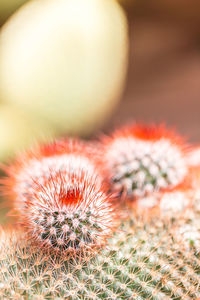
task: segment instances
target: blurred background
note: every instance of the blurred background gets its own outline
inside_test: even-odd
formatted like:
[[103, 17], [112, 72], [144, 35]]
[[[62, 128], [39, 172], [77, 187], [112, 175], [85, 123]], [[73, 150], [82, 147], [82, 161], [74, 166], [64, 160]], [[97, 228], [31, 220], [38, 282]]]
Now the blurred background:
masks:
[[121, 105], [109, 123], [108, 127], [117, 123], [120, 124], [127, 120], [134, 119], [148, 121], [164, 121], [168, 124], [175, 127], [192, 142], [200, 143], [200, 2], [197, 0], [154, 0], [150, 1], [146, 0], [126, 1], [122, 1], [125, 5], [128, 16], [130, 35], [130, 62], [127, 83]]
[[[96, 137], [100, 130], [107, 133], [117, 126], [136, 120], [146, 122], [164, 122], [175, 128], [192, 142], [198, 144], [200, 140], [200, 0], [194, 0], [76, 0], [39, 0], [35, 1], [15, 0], [0, 0], [0, 22], [1, 26], [0, 45], [0, 163], [10, 161], [19, 151], [38, 141], [45, 141], [58, 136], [73, 135], [87, 138]], [[1, 223], [5, 222], [5, 211], [2, 207]]]

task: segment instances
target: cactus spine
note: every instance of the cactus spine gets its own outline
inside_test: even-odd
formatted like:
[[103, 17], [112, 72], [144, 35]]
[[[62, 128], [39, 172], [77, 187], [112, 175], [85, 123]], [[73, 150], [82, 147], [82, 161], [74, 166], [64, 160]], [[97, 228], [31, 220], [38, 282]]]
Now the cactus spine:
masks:
[[101, 299], [135, 299], [139, 300], [146, 299], [153, 299], [157, 300], [164, 299], [197, 299], [200, 295], [200, 254], [195, 244], [184, 238], [183, 225], [193, 225], [193, 219], [188, 218], [181, 221], [152, 220], [145, 224], [143, 220], [136, 218], [123, 225], [120, 232], [116, 233], [109, 242], [107, 247], [95, 255], [89, 256], [82, 253], [81, 257], [58, 256], [47, 251], [42, 252], [28, 241], [25, 233], [19, 232], [1, 233], [1, 239], [0, 266], [1, 270], [0, 281], [0, 294], [2, 299]]
[[[130, 197], [159, 195], [160, 209], [163, 213], [156, 216], [149, 214], [147, 218], [136, 209], [122, 224], [119, 230], [113, 235], [116, 223], [116, 214], [115, 207], [104, 185], [103, 175], [99, 165], [99, 161], [92, 151], [82, 144], [71, 142], [56, 142], [53, 146], [49, 145], [40, 149], [34, 154], [27, 154], [8, 170], [7, 188], [12, 191], [12, 197], [14, 204], [20, 215], [23, 227], [16, 230], [1, 231], [0, 238], [0, 299], [20, 299], [29, 300], [52, 299], [87, 300], [91, 299], [135, 300], [150, 299], [154, 300], [171, 299], [177, 300], [186, 299], [198, 299], [200, 295], [200, 254], [199, 250], [200, 242], [200, 215], [198, 194], [194, 191], [190, 195], [191, 189], [182, 190], [180, 186], [176, 189], [172, 189], [184, 180], [187, 172], [187, 166], [184, 160], [184, 151], [178, 141], [172, 139], [171, 134], [162, 130], [151, 129], [148, 139], [146, 129], [136, 128], [134, 135], [138, 137], [142, 135], [142, 147], [137, 149], [137, 159], [145, 174], [143, 185], [137, 182], [138, 187], [132, 185], [130, 190], [120, 182], [123, 192]], [[199, 174], [196, 169], [194, 185], [197, 192], [199, 188]], [[145, 169], [144, 162], [148, 157], [151, 161], [149, 169]], [[165, 181], [165, 185], [158, 184], [160, 177]], [[121, 147], [126, 151], [137, 148], [138, 140], [133, 149]], [[157, 173], [152, 172], [152, 165], [157, 167]], [[138, 180], [137, 176], [142, 170], [138, 170], [133, 176]], [[169, 163], [164, 170], [162, 161]], [[132, 176], [126, 172], [128, 180]], [[100, 248], [108, 240], [106, 247]], [[170, 190], [162, 191], [162, 187]], [[172, 154], [173, 160], [169, 161]]]
[[112, 187], [116, 189], [125, 195], [132, 198], [145, 196], [154, 192], [175, 187], [183, 181], [187, 173], [187, 166], [184, 157], [184, 151], [185, 145], [178, 136], [161, 126], [156, 127], [152, 126], [147, 127], [138, 125], [134, 125], [114, 132], [112, 136], [104, 139], [105, 151], [105, 161], [110, 173], [110, 179]]
[[106, 238], [112, 233], [116, 225], [116, 214], [111, 197], [105, 189], [101, 173], [98, 169], [97, 158], [91, 156], [91, 149], [82, 142], [69, 141], [57, 142], [52, 146], [48, 145], [44, 148], [40, 148], [33, 154], [27, 154], [22, 157], [18, 163], [9, 170], [10, 176], [7, 181], [7, 187], [11, 183], [11, 190], [14, 197], [12, 198], [15, 208], [20, 216], [20, 222], [29, 234], [30, 238], [35, 240], [39, 247], [49, 247], [56, 251], [67, 252], [75, 254], [80, 251], [102, 246], [106, 242]]

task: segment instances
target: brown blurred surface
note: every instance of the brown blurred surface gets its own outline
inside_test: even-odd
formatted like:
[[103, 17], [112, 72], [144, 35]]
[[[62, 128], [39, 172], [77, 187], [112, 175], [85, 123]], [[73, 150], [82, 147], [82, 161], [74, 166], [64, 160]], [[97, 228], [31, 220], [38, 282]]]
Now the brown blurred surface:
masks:
[[137, 12], [129, 14], [130, 32], [130, 61], [127, 84], [123, 98], [120, 105], [110, 121], [105, 127], [105, 132], [118, 125], [135, 120], [147, 122], [166, 122], [168, 125], [176, 127], [181, 133], [189, 137], [189, 140], [193, 142], [200, 142], [200, 33], [199, 28], [195, 27], [193, 22], [191, 27], [184, 20], [180, 21], [176, 18], [166, 17], [161, 18], [161, 15], [156, 12], [147, 15], [143, 15]]

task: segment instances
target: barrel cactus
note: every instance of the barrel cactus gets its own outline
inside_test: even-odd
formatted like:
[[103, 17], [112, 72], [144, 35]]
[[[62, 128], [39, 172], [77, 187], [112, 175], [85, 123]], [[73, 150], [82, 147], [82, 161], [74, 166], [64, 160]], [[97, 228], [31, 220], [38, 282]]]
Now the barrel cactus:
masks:
[[187, 147], [181, 138], [177, 134], [161, 125], [159, 126], [133, 125], [116, 131], [109, 137], [103, 138], [103, 142], [105, 149], [104, 159], [110, 173], [110, 180], [112, 187], [126, 196], [133, 198], [142, 197], [161, 190], [172, 188], [182, 183], [187, 173], [187, 166], [185, 158], [185, 154]]
[[20, 231], [1, 232], [0, 277], [0, 294], [2, 299], [135, 299], [198, 299], [200, 295], [200, 255], [197, 240], [200, 240], [200, 226], [198, 230], [198, 237], [195, 235], [195, 242], [186, 238], [187, 232], [183, 230], [184, 226], [193, 226], [193, 219], [187, 218], [178, 222], [162, 220], [157, 221], [153, 220], [146, 222], [137, 216], [123, 224], [120, 231], [111, 238], [106, 248], [101, 251], [88, 255], [83, 253], [78, 257], [61, 256], [51, 253], [47, 250], [42, 252], [32, 242], [27, 239], [26, 234]]
[[[167, 131], [164, 136], [168, 141], [161, 141], [171, 147], [168, 154], [176, 153], [179, 160], [170, 161], [170, 154], [168, 158], [169, 163], [165, 180], [169, 185], [168, 189], [153, 187], [152, 193], [143, 189], [136, 201], [121, 202], [117, 195], [110, 194], [110, 184], [105, 183], [109, 176], [109, 171], [105, 163], [103, 152], [95, 147], [79, 141], [70, 140], [58, 141], [49, 145], [40, 147], [23, 155], [11, 166], [7, 168], [8, 177], [4, 181], [3, 189], [10, 194], [11, 203], [17, 213], [19, 221], [18, 226], [0, 230], [0, 299], [10, 299], [35, 300], [48, 299], [91, 300], [95, 299], [126, 300], [137, 300], [150, 299], [154, 300], [171, 299], [175, 300], [200, 298], [200, 188], [200, 167], [189, 167], [184, 157], [185, 148], [178, 139], [172, 142]], [[156, 143], [162, 128], [156, 132], [151, 128], [151, 143]], [[150, 196], [155, 202], [155, 212], [149, 204], [146, 211], [144, 203], [150, 203]], [[169, 181], [170, 168], [173, 169], [174, 181]], [[166, 157], [155, 146], [158, 152]], [[126, 197], [130, 196], [126, 189]], [[117, 201], [122, 206], [117, 206]]]
[[14, 207], [20, 217], [20, 222], [29, 234], [30, 238], [35, 240], [41, 246], [52, 248], [56, 251], [78, 252], [84, 249], [98, 247], [105, 243], [106, 238], [112, 233], [116, 225], [117, 220], [113, 202], [112, 196], [108, 194], [104, 186], [101, 171], [98, 171], [98, 157], [96, 157], [90, 147], [81, 142], [72, 140], [67, 140], [63, 141], [57, 141], [52, 144], [40, 147], [31, 152], [22, 155], [13, 166], [9, 167], [7, 171], [9, 175], [6, 181], [6, 187], [11, 194], [11, 198]]

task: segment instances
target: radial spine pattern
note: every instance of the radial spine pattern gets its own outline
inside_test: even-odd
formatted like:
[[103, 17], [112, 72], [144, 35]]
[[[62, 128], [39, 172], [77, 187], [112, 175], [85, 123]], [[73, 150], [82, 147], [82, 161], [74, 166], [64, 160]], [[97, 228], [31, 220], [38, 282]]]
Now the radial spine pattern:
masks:
[[7, 182], [8, 188], [10, 188], [14, 196], [14, 205], [20, 216], [22, 224], [29, 233], [30, 238], [38, 242], [38, 245], [58, 251], [64, 251], [76, 253], [81, 250], [86, 250], [104, 244], [106, 239], [112, 232], [115, 226], [115, 214], [113, 205], [103, 186], [101, 175], [98, 171], [98, 164], [91, 157], [90, 148], [83, 144], [77, 142], [67, 141], [62, 146], [62, 151], [58, 151], [58, 145], [54, 144], [55, 152], [51, 147], [50, 156], [47, 150], [49, 146], [45, 149], [41, 149], [34, 155], [28, 155], [24, 157], [14, 166], [9, 168], [10, 177]]
[[147, 127], [138, 125], [135, 125], [128, 128], [116, 131], [111, 138], [107, 138], [104, 140], [105, 150], [105, 161], [110, 173], [110, 179], [114, 188], [122, 192], [127, 196], [136, 197], [144, 196], [156, 191], [172, 188], [176, 186], [183, 181], [187, 173], [187, 166], [184, 155], [185, 146], [179, 137], [176, 136], [162, 126], [151, 126]]
[[[152, 220], [145, 224], [136, 218], [123, 225], [120, 231], [110, 239], [108, 245], [95, 256], [78, 258], [52, 255], [42, 253], [37, 247], [32, 246], [25, 235], [17, 231], [12, 232], [0, 232], [0, 299], [41, 299], [98, 300], [102, 299], [123, 300], [150, 300], [163, 300], [200, 299], [200, 254], [199, 250], [200, 228], [196, 226], [196, 220], [199, 224], [199, 214], [196, 218], [186, 219], [182, 222], [176, 218], [176, 222], [160, 220]], [[192, 226], [195, 225], [195, 231]]]

